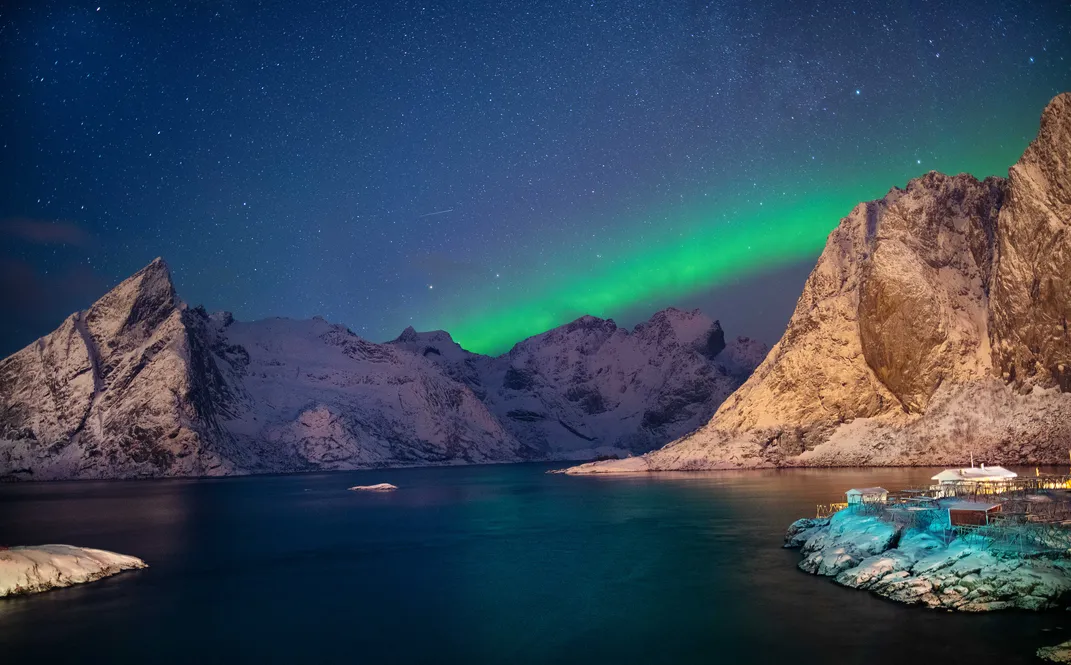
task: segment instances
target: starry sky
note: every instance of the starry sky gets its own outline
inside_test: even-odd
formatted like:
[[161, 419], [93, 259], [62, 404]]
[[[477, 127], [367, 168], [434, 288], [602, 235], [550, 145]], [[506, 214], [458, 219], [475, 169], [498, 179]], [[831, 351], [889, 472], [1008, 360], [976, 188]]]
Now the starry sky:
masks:
[[470, 350], [498, 353], [527, 336], [588, 313], [631, 325], [666, 306], [700, 307], [734, 334], [776, 341], [828, 232], [852, 207], [930, 170], [1002, 176], [1031, 140], [1046, 101], [1071, 87], [1071, 6], [1066, 2], [923, 1], [885, 2], [700, 1], [336, 2], [309, 1], [63, 2], [8, 0], [0, 15], [0, 355], [18, 350], [158, 255], [167, 259], [182, 299], [243, 318], [323, 316], [377, 342], [393, 338], [406, 326], [448, 330]]

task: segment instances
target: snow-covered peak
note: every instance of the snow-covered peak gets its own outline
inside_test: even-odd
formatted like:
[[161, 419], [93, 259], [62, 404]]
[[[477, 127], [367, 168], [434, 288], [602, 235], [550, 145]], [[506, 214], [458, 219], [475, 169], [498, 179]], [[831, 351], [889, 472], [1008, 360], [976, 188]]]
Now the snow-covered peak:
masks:
[[95, 338], [111, 338], [123, 331], [139, 330], [142, 338], [172, 313], [178, 307], [178, 301], [167, 265], [162, 259], [158, 258], [119, 284], [93, 304], [82, 317]]
[[419, 341], [419, 335], [413, 326], [408, 326], [403, 331], [393, 342], [398, 343], [411, 343]]
[[676, 344], [699, 349], [712, 357], [718, 354], [724, 346], [724, 335], [719, 322], [712, 320], [697, 309], [686, 311], [671, 307], [655, 313], [650, 319], [635, 326], [633, 334], [660, 344]]
[[452, 337], [448, 332], [441, 330], [418, 332], [410, 325], [395, 339], [391, 342], [405, 344], [419, 343], [432, 344], [441, 343], [451, 344], [455, 343]]
[[462, 363], [471, 357], [478, 357], [478, 354], [472, 354], [456, 343], [448, 332], [441, 330], [418, 332], [411, 326], [405, 329], [397, 338], [387, 343], [393, 347], [401, 348], [411, 353], [424, 356], [434, 362], [447, 361], [451, 363]]

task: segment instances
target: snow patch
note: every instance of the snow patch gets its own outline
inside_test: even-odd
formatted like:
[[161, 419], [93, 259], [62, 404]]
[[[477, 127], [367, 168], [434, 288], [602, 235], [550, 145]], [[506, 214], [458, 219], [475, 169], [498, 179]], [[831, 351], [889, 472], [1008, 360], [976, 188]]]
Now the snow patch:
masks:
[[127, 570], [146, 568], [147, 564], [140, 559], [107, 551], [59, 544], [31, 547], [14, 547], [0, 550], [0, 597], [33, 593], [94, 581]]

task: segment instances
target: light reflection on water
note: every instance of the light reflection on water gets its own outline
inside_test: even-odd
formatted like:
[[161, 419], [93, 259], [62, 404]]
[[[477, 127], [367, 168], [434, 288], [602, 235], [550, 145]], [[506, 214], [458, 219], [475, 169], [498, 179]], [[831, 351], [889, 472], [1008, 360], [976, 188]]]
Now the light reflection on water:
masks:
[[[954, 656], [982, 662], [1031, 663], [1036, 647], [1069, 639], [1064, 613], [958, 615], [905, 607], [796, 571], [797, 553], [780, 549], [784, 528], [796, 517], [812, 515], [816, 504], [840, 500], [848, 487], [881, 485], [891, 490], [928, 484], [936, 469], [827, 469], [739, 471], [618, 477], [573, 477], [545, 474], [543, 464], [195, 480], [49, 483], [0, 486], [0, 544], [65, 542], [142, 556], [152, 568], [69, 589], [0, 602], [0, 652], [17, 662], [185, 663], [190, 662], [560, 662], [889, 663]], [[391, 493], [352, 493], [347, 486], [391, 481], [402, 489]]]

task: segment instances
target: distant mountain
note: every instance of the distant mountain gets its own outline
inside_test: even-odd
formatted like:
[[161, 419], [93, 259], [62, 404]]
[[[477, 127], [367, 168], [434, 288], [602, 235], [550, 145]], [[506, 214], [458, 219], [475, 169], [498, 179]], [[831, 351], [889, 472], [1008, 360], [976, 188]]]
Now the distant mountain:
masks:
[[956, 464], [973, 458], [994, 463], [1067, 463], [1071, 442], [1071, 224], [1071, 93], [1055, 97], [1043, 113], [1039, 134], [1004, 179], [930, 173], [888, 193], [883, 199], [859, 205], [830, 235], [825, 248], [807, 282], [785, 334], [744, 386], [722, 404], [710, 423], [698, 431], [640, 459], [573, 468], [575, 473], [797, 465], [873, 465]]
[[272, 320], [238, 324], [228, 315], [209, 316], [201, 309], [189, 309], [177, 299], [166, 265], [158, 258], [85, 311], [70, 316], [59, 329], [0, 362], [0, 477], [34, 479], [212, 475], [425, 464], [516, 461], [533, 455], [504, 429], [467, 387], [443, 375], [432, 363], [385, 345], [369, 343], [343, 328], [318, 319], [308, 321]]
[[227, 313], [212, 315], [179, 301], [165, 263], [158, 258], [84, 311], [71, 315], [57, 330], [0, 362], [0, 479], [112, 478], [213, 475], [576, 458], [647, 451], [705, 422], [721, 400], [740, 384], [766, 350], [743, 339], [725, 346], [720, 326], [697, 314], [666, 310], [630, 332], [590, 316], [526, 341], [499, 359], [464, 352], [446, 333], [406, 333], [390, 344], [374, 344], [322, 319], [237, 322]]
[[670, 308], [659, 312], [630, 331], [619, 327], [612, 321], [588, 316], [520, 342], [506, 354], [494, 358], [466, 352], [445, 332], [416, 333], [411, 327], [390, 344], [437, 363], [449, 376], [468, 385], [513, 436], [545, 457], [556, 459], [581, 459], [601, 455], [623, 456], [646, 452], [704, 424], [727, 396], [740, 386], [768, 350], [758, 342], [741, 337], [726, 343], [721, 325], [696, 311], [686, 312]]

